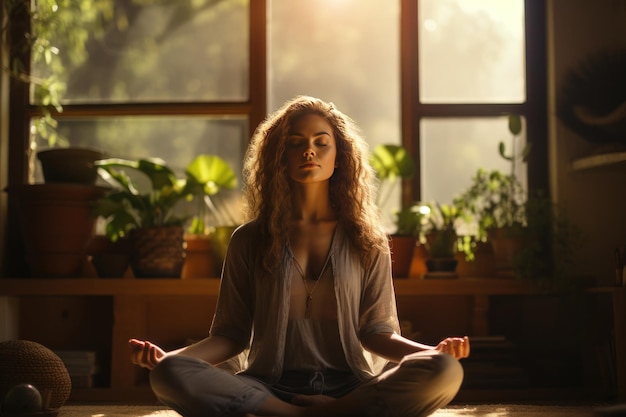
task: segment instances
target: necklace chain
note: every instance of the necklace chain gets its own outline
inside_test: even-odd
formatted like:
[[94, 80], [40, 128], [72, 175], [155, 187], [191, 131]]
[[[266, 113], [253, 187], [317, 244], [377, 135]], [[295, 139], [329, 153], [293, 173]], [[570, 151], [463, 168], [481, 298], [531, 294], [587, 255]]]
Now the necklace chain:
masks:
[[326, 269], [328, 263], [330, 258], [330, 252], [327, 256], [322, 268], [317, 279], [312, 279], [314, 280], [314, 284], [310, 291], [307, 284], [307, 280], [304, 272], [302, 268], [294, 255], [295, 266], [302, 278], [305, 289], [307, 295], [306, 299], [305, 314], [305, 318], [309, 320], [311, 313], [311, 307], [313, 299], [313, 294]]

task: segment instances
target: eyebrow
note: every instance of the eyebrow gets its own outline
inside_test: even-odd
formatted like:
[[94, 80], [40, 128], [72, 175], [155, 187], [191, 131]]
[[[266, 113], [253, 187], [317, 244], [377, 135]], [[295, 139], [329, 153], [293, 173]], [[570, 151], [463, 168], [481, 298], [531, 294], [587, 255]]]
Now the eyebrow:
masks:
[[[321, 131], [313, 134], [313, 136], [319, 136], [326, 135], [331, 136], [329, 132], [325, 131]], [[303, 137], [304, 135], [298, 132], [291, 132], [287, 135], [290, 136], [294, 136]]]

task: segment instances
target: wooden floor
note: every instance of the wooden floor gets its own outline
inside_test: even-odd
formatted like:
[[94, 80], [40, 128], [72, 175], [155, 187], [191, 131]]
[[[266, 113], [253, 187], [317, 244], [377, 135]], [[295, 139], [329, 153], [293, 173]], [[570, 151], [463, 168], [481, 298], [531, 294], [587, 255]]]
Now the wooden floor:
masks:
[[[593, 404], [567, 405], [489, 404], [478, 404], [476, 405], [455, 405], [447, 407], [436, 412], [432, 417], [609, 417], [626, 416], [626, 405]], [[180, 417], [178, 413], [158, 405], [104, 405], [92, 404], [86, 405], [72, 404], [63, 406], [59, 412], [57, 417]]]

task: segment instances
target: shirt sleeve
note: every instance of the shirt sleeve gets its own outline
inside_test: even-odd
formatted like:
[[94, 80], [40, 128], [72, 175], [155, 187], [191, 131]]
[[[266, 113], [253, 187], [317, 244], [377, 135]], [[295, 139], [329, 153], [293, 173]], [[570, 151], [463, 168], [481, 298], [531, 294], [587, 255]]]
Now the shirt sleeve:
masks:
[[247, 224], [237, 228], [231, 237], [225, 257], [217, 303], [216, 310], [211, 327], [210, 334], [222, 336], [231, 339], [245, 347], [249, 347], [252, 326], [254, 291], [251, 275], [251, 225]]
[[392, 275], [391, 272], [391, 263], [390, 254], [382, 251], [378, 251], [373, 255], [371, 265], [369, 269], [365, 271], [364, 284], [359, 312], [359, 337], [362, 339], [370, 334], [385, 333], [400, 333]]

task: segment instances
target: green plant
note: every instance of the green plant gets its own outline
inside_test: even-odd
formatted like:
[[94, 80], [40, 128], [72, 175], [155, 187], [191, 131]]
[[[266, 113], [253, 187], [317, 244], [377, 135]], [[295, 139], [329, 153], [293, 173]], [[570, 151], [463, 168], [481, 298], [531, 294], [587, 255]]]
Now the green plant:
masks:
[[511, 163], [511, 168], [508, 174], [498, 170], [489, 171], [483, 168], [479, 168], [471, 181], [470, 187], [454, 200], [454, 205], [461, 208], [467, 215], [472, 216], [478, 225], [478, 240], [485, 240], [488, 230], [495, 228], [507, 228], [514, 231], [519, 230], [526, 225], [525, 205], [527, 197], [525, 189], [516, 175], [517, 162], [526, 162], [532, 146], [528, 142], [521, 151], [517, 151], [517, 141], [522, 129], [521, 119], [519, 115], [508, 115], [508, 129], [512, 136], [511, 154], [506, 154], [506, 147], [503, 141], [499, 142], [498, 149], [500, 156]]
[[376, 202], [380, 207], [381, 202], [387, 201], [394, 186], [398, 180], [411, 178], [415, 173], [415, 164], [412, 158], [406, 149], [402, 145], [386, 144], [376, 145], [371, 156], [371, 164], [375, 171], [376, 175], [380, 182], [380, 187]]
[[424, 206], [428, 208], [426, 218], [425, 236], [430, 256], [434, 258], [453, 258], [458, 246], [457, 242], [458, 238], [456, 230], [456, 220], [460, 218], [462, 212], [460, 208], [454, 205], [443, 204], [439, 203], [429, 203]]
[[395, 234], [400, 235], [413, 236], [419, 238], [425, 213], [421, 204], [413, 204], [404, 207], [395, 213], [396, 217], [395, 221], [397, 228]]
[[528, 198], [526, 206], [528, 221], [523, 233], [525, 244], [523, 249], [515, 261], [514, 269], [519, 277], [532, 280], [539, 286], [546, 290], [562, 290], [575, 289], [580, 283], [573, 279], [574, 268], [578, 253], [583, 244], [583, 234], [579, 226], [572, 222], [565, 211], [540, 192]]
[[[178, 202], [184, 199], [190, 200], [198, 198], [197, 212], [192, 221], [191, 233], [205, 233], [204, 217], [207, 198], [215, 194], [222, 188], [234, 188], [237, 183], [236, 177], [226, 162], [214, 155], [200, 155], [193, 160], [186, 169], [186, 179], [179, 179], [163, 160], [158, 158], [131, 160], [114, 158], [101, 160], [96, 162], [100, 176], [114, 187], [107, 195], [99, 200], [95, 209], [95, 215], [107, 219], [106, 234], [113, 242], [125, 236], [133, 229], [157, 226], [182, 225], [189, 219], [176, 215], [175, 208]], [[129, 172], [136, 172], [149, 181], [150, 191], [140, 192], [138, 183], [130, 177]]]
[[[380, 183], [378, 193], [376, 199], [376, 204], [381, 208], [383, 203], [388, 201], [395, 185], [399, 180], [412, 178], [415, 173], [415, 163], [406, 149], [402, 145], [388, 144], [380, 144], [375, 147], [371, 155], [370, 162]], [[413, 235], [418, 236], [421, 222], [421, 217], [418, 206], [412, 204], [405, 205], [395, 213], [396, 234]]]
[[234, 189], [237, 185], [237, 179], [235, 173], [226, 161], [214, 155], [203, 154], [198, 156], [187, 166], [186, 171], [187, 178], [186, 189], [196, 199], [197, 211], [188, 230], [191, 234], [205, 234], [207, 231], [207, 226], [205, 222], [207, 209], [214, 213], [217, 218], [222, 219], [226, 218], [226, 223], [230, 225], [237, 223], [227, 210], [226, 212], [216, 205], [211, 197], [215, 195], [222, 189]]

